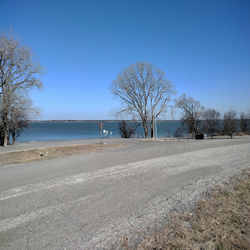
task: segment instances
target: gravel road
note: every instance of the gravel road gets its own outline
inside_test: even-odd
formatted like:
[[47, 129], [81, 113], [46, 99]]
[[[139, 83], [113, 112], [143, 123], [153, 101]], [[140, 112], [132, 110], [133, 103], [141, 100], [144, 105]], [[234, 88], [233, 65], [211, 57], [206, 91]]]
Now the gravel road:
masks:
[[[135, 246], [144, 236], [160, 227], [168, 220], [171, 212], [186, 209], [192, 209], [195, 204], [211, 186], [223, 183], [231, 176], [250, 166], [250, 137], [242, 138], [195, 141], [191, 140], [156, 142], [142, 142], [138, 140], [106, 140], [106, 143], [121, 143], [123, 146], [102, 151], [30, 163], [0, 166], [0, 249], [116, 249], [121, 248], [123, 238], [129, 238], [129, 246]], [[41, 147], [42, 145], [33, 143], [20, 145], [2, 152], [27, 148]], [[83, 143], [82, 140], [77, 142], [51, 142], [45, 145], [69, 144]], [[83, 142], [90, 143], [97, 142], [89, 140]]]

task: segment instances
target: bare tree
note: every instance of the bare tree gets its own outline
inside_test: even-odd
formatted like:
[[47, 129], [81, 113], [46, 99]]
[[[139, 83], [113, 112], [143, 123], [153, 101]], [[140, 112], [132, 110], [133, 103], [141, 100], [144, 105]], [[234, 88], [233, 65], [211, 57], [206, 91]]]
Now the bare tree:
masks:
[[15, 143], [17, 138], [21, 133], [23, 129], [28, 127], [29, 125], [29, 121], [32, 117], [33, 118], [39, 114], [39, 110], [37, 108], [33, 107], [31, 99], [27, 96], [21, 95], [23, 96], [18, 96], [16, 95], [11, 106], [10, 106], [8, 118], [8, 125], [9, 129], [8, 144], [10, 144], [10, 136], [12, 137], [12, 141], [13, 145]]
[[154, 120], [162, 114], [166, 112], [171, 100], [172, 96], [175, 92], [174, 88], [170, 81], [165, 78], [164, 72], [158, 69], [149, 63], [137, 62], [122, 71], [112, 83], [111, 88], [112, 93], [120, 99], [122, 106], [120, 113], [127, 113], [130, 115], [137, 115], [142, 122], [145, 138], [148, 138], [149, 133], [148, 128], [148, 122], [150, 122], [151, 130], [151, 137], [155, 136], [154, 135]]
[[236, 119], [237, 113], [236, 111], [231, 109], [232, 110], [230, 110], [224, 114], [224, 118], [223, 122], [224, 124], [224, 133], [232, 137], [234, 132], [235, 132], [237, 127], [236, 123]]
[[7, 146], [9, 126], [8, 117], [10, 112], [10, 108], [15, 95], [20, 91], [27, 91], [33, 87], [43, 87], [39, 77], [41, 73], [41, 68], [40, 64], [33, 59], [32, 55], [31, 50], [23, 46], [16, 40], [11, 37], [5, 36], [0, 36], [0, 95], [1, 111], [0, 109], [1, 117], [1, 129], [2, 145]]
[[20, 135], [23, 128], [27, 128], [28, 126], [28, 118], [26, 112], [20, 108], [16, 108], [16, 107], [10, 110], [9, 119], [9, 132], [8, 145], [10, 142], [10, 134], [12, 137], [12, 143], [15, 144], [16, 140], [16, 138]]
[[122, 138], [131, 138], [133, 134], [134, 135], [135, 133], [135, 128], [130, 127], [125, 120], [122, 120], [119, 124], [119, 132]]
[[194, 137], [199, 133], [201, 123], [202, 119], [202, 115], [204, 111], [204, 107], [201, 105], [199, 101], [197, 101], [190, 97], [186, 97], [186, 95], [185, 94], [176, 100], [176, 106], [182, 110], [182, 116], [181, 120], [184, 126], [186, 126], [189, 133]]
[[178, 139], [184, 136], [184, 132], [182, 127], [178, 127], [175, 131], [173, 135], [174, 135], [174, 137], [178, 138]]
[[241, 111], [240, 118], [240, 127], [241, 131], [245, 133], [249, 131], [250, 127], [250, 112], [247, 113], [249, 114], [242, 112]]
[[215, 133], [219, 131], [219, 123], [220, 113], [214, 109], [205, 109], [203, 113], [203, 128], [204, 132], [205, 132], [212, 136], [212, 139], [215, 134]]

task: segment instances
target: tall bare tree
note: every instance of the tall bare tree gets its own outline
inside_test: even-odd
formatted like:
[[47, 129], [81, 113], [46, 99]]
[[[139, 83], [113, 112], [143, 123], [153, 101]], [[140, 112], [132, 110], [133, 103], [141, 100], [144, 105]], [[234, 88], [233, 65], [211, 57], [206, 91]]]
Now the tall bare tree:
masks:
[[30, 49], [26, 47], [21, 45], [19, 41], [15, 40], [12, 36], [5, 36], [1, 35], [0, 38], [0, 95], [1, 111], [0, 109], [1, 117], [1, 129], [2, 145], [5, 146], [7, 145], [9, 127], [8, 116], [10, 112], [10, 108], [13, 101], [15, 95], [20, 91], [29, 91], [33, 87], [43, 87], [39, 77], [41, 73], [41, 67], [39, 63], [35, 61], [33, 57]]
[[237, 112], [236, 111], [231, 109], [232, 110], [230, 110], [224, 114], [224, 118], [223, 122], [224, 126], [224, 133], [232, 137], [234, 132], [236, 131], [237, 127], [236, 120], [237, 116]]
[[186, 97], [186, 95], [184, 94], [176, 100], [176, 106], [182, 110], [182, 116], [181, 120], [183, 124], [187, 127], [188, 131], [192, 136], [192, 137], [196, 136], [199, 132], [202, 119], [203, 111], [204, 113], [204, 107], [199, 103], [201, 102], [197, 101], [190, 97]]
[[174, 88], [170, 81], [165, 78], [164, 72], [158, 69], [151, 64], [142, 62], [138, 62], [131, 65], [127, 68], [122, 71], [112, 83], [111, 88], [112, 93], [120, 99], [122, 106], [120, 113], [127, 113], [130, 115], [136, 115], [141, 119], [145, 137], [147, 139], [149, 135], [148, 126], [149, 121], [151, 125], [151, 137], [155, 136], [154, 135], [154, 120], [162, 114], [166, 112], [169, 106], [172, 97], [175, 92]]

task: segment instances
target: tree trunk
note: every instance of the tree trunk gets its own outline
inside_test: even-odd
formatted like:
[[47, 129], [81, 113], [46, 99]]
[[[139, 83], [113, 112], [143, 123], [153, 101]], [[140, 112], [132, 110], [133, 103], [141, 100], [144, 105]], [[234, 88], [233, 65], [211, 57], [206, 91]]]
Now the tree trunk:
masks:
[[150, 126], [151, 132], [151, 138], [155, 137], [154, 136], [154, 118], [152, 118], [151, 123], [151, 128]]
[[4, 113], [2, 119], [3, 119], [2, 122], [3, 120], [2, 134], [3, 132], [2, 137], [3, 135], [2, 140], [2, 145], [3, 147], [7, 146], [8, 142], [8, 125], [7, 118], [8, 120], [7, 115], [8, 114]]
[[15, 134], [13, 135], [12, 133], [12, 144], [15, 144], [16, 142], [16, 138]]
[[147, 121], [143, 120], [143, 125], [145, 138], [148, 138], [148, 130]]
[[144, 130], [145, 138], [148, 138], [148, 129], [147, 124], [145, 127], [144, 125]]
[[4, 85], [1, 86], [2, 94], [2, 109], [2, 136], [1, 134], [2, 140], [2, 145], [3, 147], [7, 146], [8, 142], [8, 108], [7, 96]]
[[3, 131], [3, 140], [2, 145], [3, 147], [7, 146], [8, 142], [8, 132], [7, 131]]
[[10, 133], [8, 131], [7, 141], [7, 145], [10, 145]]

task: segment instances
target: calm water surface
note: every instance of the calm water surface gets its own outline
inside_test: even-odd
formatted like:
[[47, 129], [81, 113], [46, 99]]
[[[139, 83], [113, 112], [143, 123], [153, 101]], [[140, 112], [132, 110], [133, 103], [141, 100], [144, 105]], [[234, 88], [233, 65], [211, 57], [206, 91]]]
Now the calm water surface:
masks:
[[[85, 139], [92, 139], [100, 137], [100, 131], [98, 127], [98, 121], [83, 121], [79, 122], [38, 122], [30, 123], [29, 127], [23, 130], [22, 134], [18, 137], [17, 141], [20, 142], [43, 141], [46, 140], [62, 140]], [[157, 121], [157, 134], [159, 138], [168, 136], [172, 136], [176, 129], [181, 126], [180, 121]], [[119, 138], [120, 136], [118, 126], [119, 128], [119, 121], [104, 121], [104, 127], [103, 129], [108, 131], [107, 137], [112, 138]], [[143, 129], [138, 123], [137, 125], [135, 137], [143, 137]], [[131, 126], [135, 126], [135, 122], [126, 122]]]

